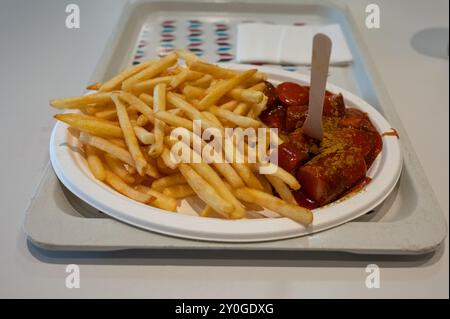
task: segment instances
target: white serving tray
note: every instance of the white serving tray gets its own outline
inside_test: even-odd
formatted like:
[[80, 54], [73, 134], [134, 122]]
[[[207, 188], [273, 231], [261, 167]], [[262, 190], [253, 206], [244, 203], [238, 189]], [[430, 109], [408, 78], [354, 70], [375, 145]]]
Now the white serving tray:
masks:
[[[406, 134], [377, 76], [368, 55], [344, 6], [322, 1], [282, 4], [221, 2], [197, 1], [193, 2], [151, 1], [134, 1], [126, 8], [90, 82], [105, 80], [125, 66], [157, 54], [164, 54], [175, 48], [186, 48], [200, 51], [206, 59], [216, 61], [233, 60], [234, 52], [235, 24], [244, 20], [302, 24], [339, 23], [345, 34], [354, 58], [353, 64], [346, 67], [331, 67], [329, 81], [342, 87], [366, 100], [386, 117], [400, 135], [404, 164], [403, 172], [399, 182], [389, 197], [370, 213], [356, 220], [335, 228], [304, 237], [259, 243], [229, 243], [207, 242], [175, 238], [138, 229], [110, 218], [81, 201], [61, 185], [49, 165], [42, 181], [27, 211], [25, 229], [31, 242], [45, 249], [66, 250], [79, 250], [164, 249], [195, 249], [287, 251], [341, 251], [370, 254], [420, 254], [435, 250], [446, 236], [446, 224]], [[308, 67], [283, 66], [288, 70], [308, 73]]]

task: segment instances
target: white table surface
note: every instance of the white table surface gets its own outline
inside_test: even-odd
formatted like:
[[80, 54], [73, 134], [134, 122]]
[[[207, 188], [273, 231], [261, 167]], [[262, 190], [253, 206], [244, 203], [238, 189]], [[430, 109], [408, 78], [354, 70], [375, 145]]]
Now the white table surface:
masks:
[[[25, 210], [35, 191], [48, 159], [48, 143], [54, 111], [46, 106], [50, 98], [76, 94], [87, 82], [124, 5], [124, 0], [78, 0], [64, 1], [0, 0], [0, 147], [1, 151], [0, 214], [0, 297], [155, 297], [170, 298], [243, 297], [266, 298], [345, 297], [448, 297], [449, 285], [448, 240], [432, 257], [399, 261], [362, 259], [340, 261], [328, 256], [285, 261], [263, 260], [178, 259], [170, 256], [159, 256], [155, 258], [116, 258], [99, 259], [77, 255], [60, 258], [43, 257], [28, 244], [22, 228]], [[418, 1], [346, 0], [364, 36], [379, 73], [411, 139], [439, 202], [448, 219], [449, 205], [449, 121], [449, 69], [448, 58], [429, 57], [412, 49], [411, 38], [420, 30], [433, 28], [449, 28], [448, 0]], [[65, 6], [69, 2], [79, 4], [81, 11], [81, 30], [69, 30], [65, 28]], [[365, 29], [365, 6], [369, 3], [378, 3], [381, 9], [381, 29]], [[381, 267], [381, 288], [368, 290], [365, 285], [365, 265], [376, 262]], [[68, 290], [65, 285], [65, 268], [68, 263], [79, 263], [81, 272], [81, 288]]]

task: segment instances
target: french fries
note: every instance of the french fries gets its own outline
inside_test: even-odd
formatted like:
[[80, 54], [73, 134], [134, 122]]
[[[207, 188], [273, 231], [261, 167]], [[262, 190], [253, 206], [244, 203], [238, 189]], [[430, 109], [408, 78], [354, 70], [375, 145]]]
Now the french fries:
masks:
[[98, 180], [103, 181], [106, 179], [106, 172], [104, 168], [103, 164], [100, 158], [97, 150], [93, 147], [89, 145], [86, 145], [86, 158], [90, 169], [93, 174]]
[[192, 120], [201, 120], [201, 124], [202, 128], [218, 128], [218, 126], [213, 122], [208, 119], [198, 110], [179, 96], [173, 93], [169, 92], [167, 95], [167, 101], [176, 107], [184, 111], [188, 117]]
[[[234, 209], [229, 217], [237, 219], [242, 218], [245, 214], [245, 208], [235, 197], [232, 193], [227, 187], [224, 182], [214, 170], [208, 164], [204, 163], [193, 163], [189, 165], [206, 181], [211, 185], [224, 200], [230, 203], [234, 206]], [[220, 212], [225, 212], [221, 210]]]
[[143, 93], [139, 95], [139, 99], [149, 106], [153, 107], [153, 97], [151, 95], [144, 93]]
[[136, 169], [141, 176], [144, 174], [148, 167], [148, 164], [142, 154], [136, 137], [128, 116], [125, 105], [119, 100], [118, 96], [114, 94], [112, 98], [116, 106], [117, 113], [120, 125], [122, 129], [125, 140], [135, 164]]
[[234, 88], [242, 83], [256, 73], [256, 70], [248, 70], [240, 73], [218, 85], [201, 100], [198, 106], [199, 110], [204, 110], [209, 107], [213, 105], [223, 96]]
[[242, 115], [249, 111], [250, 106], [249, 104], [241, 102], [241, 104], [240, 102], [232, 112], [238, 115]]
[[148, 122], [149, 124], [148, 116], [147, 118], [144, 114], [140, 114], [136, 120], [136, 125], [141, 127], [145, 126]]
[[179, 169], [181, 173], [195, 192], [202, 200], [216, 211], [226, 214], [230, 215], [235, 209], [232, 203], [228, 202], [218, 194], [216, 190], [196, 172], [189, 165], [185, 164], [180, 164]]
[[219, 117], [235, 124], [241, 127], [245, 128], [250, 127], [257, 128], [261, 126], [261, 122], [258, 121], [252, 118], [246, 117], [227, 110], [222, 109], [214, 106], [211, 106], [209, 109], [210, 112]]
[[229, 92], [229, 96], [234, 99], [240, 101], [248, 103], [259, 103], [263, 100], [264, 96], [262, 92], [254, 90], [248, 89], [234, 89]]
[[124, 136], [121, 129], [118, 125], [106, 121], [90, 117], [82, 114], [72, 113], [67, 113], [65, 114], [57, 114], [53, 117], [56, 119], [66, 123], [73, 127], [85, 132], [105, 137], [116, 137], [120, 138]]
[[265, 108], [267, 103], [268, 99], [265, 95], [264, 97], [260, 103], [255, 104], [247, 115], [248, 116], [252, 118], [254, 118], [258, 117]]
[[161, 84], [168, 84], [175, 80], [175, 76], [162, 76], [164, 77], [160, 77], [140, 82], [139, 82], [135, 84], [131, 87], [131, 91], [136, 95], [141, 94], [145, 92], [149, 92], [153, 90], [156, 85]]
[[[120, 94], [120, 98], [125, 101], [131, 106], [148, 118], [150, 122], [154, 123], [154, 117], [152, 108], [141, 99], [127, 92], [123, 92]], [[151, 105], [153, 105], [153, 97], [152, 100]]]
[[268, 174], [265, 176], [270, 183], [271, 184], [282, 199], [291, 204], [296, 204], [296, 201], [290, 189], [289, 188], [279, 177]]
[[212, 83], [213, 79], [212, 75], [206, 74], [200, 78], [196, 80], [191, 82], [190, 84], [197, 87], [206, 89]]
[[110, 93], [94, 93], [96, 94], [91, 94], [83, 96], [57, 99], [50, 101], [50, 105], [56, 108], [61, 109], [79, 109], [88, 106], [95, 106], [99, 107], [104, 106], [111, 102], [111, 97]]
[[[286, 171], [282, 168], [278, 166], [277, 166], [275, 170], [271, 175], [278, 177], [280, 179], [292, 188], [292, 189], [296, 190], [300, 189], [301, 186], [297, 180], [293, 175]], [[263, 166], [264, 166], [268, 164], [264, 164], [257, 163], [253, 164], [256, 170], [258, 170]]]
[[107, 165], [112, 172], [122, 179], [125, 183], [129, 184], [133, 184], [135, 182], [135, 178], [126, 170], [122, 162], [116, 158], [108, 154], [105, 154], [104, 158]]
[[139, 202], [144, 203], [149, 203], [155, 199], [155, 197], [151, 195], [137, 191], [131, 187], [123, 181], [116, 175], [110, 171], [106, 171], [106, 182], [113, 188], [120, 193]]
[[177, 207], [177, 203], [176, 198], [171, 197], [163, 194], [155, 190], [150, 188], [143, 185], [138, 185], [136, 188], [137, 191], [153, 196], [155, 198], [152, 202], [151, 205], [168, 211], [175, 212], [176, 212]]
[[98, 111], [95, 113], [95, 117], [96, 117], [100, 119], [110, 120], [114, 120], [117, 119], [117, 113], [115, 109], [114, 107], [114, 109], [110, 109]]
[[175, 174], [163, 177], [154, 181], [152, 185], [152, 188], [156, 190], [160, 190], [161, 191], [170, 186], [178, 185], [187, 183], [185, 179], [181, 173], [176, 173], [178, 174]]
[[115, 143], [100, 137], [91, 135], [85, 132], [81, 132], [79, 137], [80, 141], [87, 145], [90, 145], [97, 148], [102, 151], [113, 156], [130, 165], [134, 166], [134, 162], [130, 154], [126, 149], [119, 146]]
[[182, 185], [177, 185], [171, 186], [164, 188], [163, 193], [164, 195], [178, 199], [182, 199], [188, 197], [197, 195], [196, 194], [196, 192], [187, 184], [180, 184]]
[[139, 126], [134, 126], [133, 128], [136, 136], [141, 143], [147, 145], [156, 143], [155, 142], [155, 136], [154, 134]]
[[154, 61], [147, 61], [130, 67], [120, 73], [100, 86], [99, 91], [104, 92], [106, 92], [116, 90], [121, 88], [122, 82], [132, 76], [150, 66]]
[[198, 61], [204, 61], [196, 55], [188, 51], [184, 50], [179, 50], [175, 52], [177, 56], [178, 57], [185, 60], [188, 63], [192, 63]]
[[160, 111], [154, 115], [156, 118], [164, 122], [169, 125], [176, 127], [182, 127], [187, 129], [192, 130], [193, 124], [191, 120], [181, 117], [166, 111]]
[[141, 71], [122, 82], [122, 89], [126, 91], [130, 90], [133, 85], [138, 82], [150, 79], [158, 75], [171, 66], [175, 64], [177, 60], [177, 56], [174, 54], [170, 54], [165, 57], [157, 61]]
[[[163, 121], [156, 119], [154, 125], [155, 125], [154, 130], [154, 142], [149, 151], [149, 155], [154, 158], [157, 158], [162, 153], [164, 136], [165, 124]], [[166, 86], [163, 82], [154, 87], [154, 102], [153, 111], [156, 113], [160, 111], [165, 111], [166, 107]]]
[[182, 90], [183, 95], [189, 100], [195, 99], [200, 97], [204, 96], [205, 92], [205, 90], [201, 88], [190, 85], [186, 85]]
[[310, 210], [304, 208], [297, 205], [288, 203], [281, 199], [272, 195], [270, 195], [264, 192], [253, 189], [247, 188], [240, 188], [242, 189], [237, 189], [235, 193], [236, 197], [244, 201], [256, 204], [269, 209], [282, 215], [298, 222], [302, 224], [307, 225], [311, 224], [313, 220], [313, 216]]
[[[290, 190], [298, 190], [301, 186], [293, 175], [277, 166], [265, 171], [267, 164], [257, 156], [255, 164], [249, 160], [259, 145], [247, 135], [243, 144], [248, 149], [238, 150], [237, 139], [229, 142], [224, 135], [218, 137], [211, 131], [204, 135], [205, 131], [211, 129], [223, 135], [229, 127], [245, 130], [268, 128], [258, 117], [265, 108], [268, 98], [264, 94], [266, 76], [255, 69], [243, 71], [232, 70], [208, 63], [190, 52], [178, 51], [158, 60], [150, 60], [128, 68], [102, 83], [98, 82], [87, 87], [95, 93], [83, 96], [50, 100], [50, 105], [58, 109], [70, 109], [71, 113], [57, 114], [55, 118], [69, 125], [84, 147], [87, 165], [95, 178], [120, 193], [141, 203], [171, 212], [177, 211], [179, 201], [192, 196], [203, 201], [205, 209], [198, 212], [200, 216], [231, 219], [254, 218], [258, 216], [269, 218], [284, 216], [308, 226], [314, 217], [308, 209], [299, 206]], [[269, 147], [283, 142], [282, 138], [273, 132], [266, 132], [270, 139], [262, 144], [266, 153]], [[180, 150], [189, 150], [191, 154], [180, 162], [176, 158], [178, 150], [172, 148], [182, 140]], [[264, 214], [253, 214], [250, 210], [256, 206], [266, 208], [272, 211]], [[177, 64], [177, 59], [185, 60], [186, 64]], [[202, 121], [198, 127], [193, 127], [196, 120]], [[216, 142], [216, 146], [211, 148], [211, 142]]]

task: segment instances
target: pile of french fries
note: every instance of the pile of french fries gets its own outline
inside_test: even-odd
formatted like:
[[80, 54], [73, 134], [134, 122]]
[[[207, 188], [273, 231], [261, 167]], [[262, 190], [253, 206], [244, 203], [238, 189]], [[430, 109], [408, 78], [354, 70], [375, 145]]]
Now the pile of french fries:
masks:
[[[267, 97], [263, 94], [265, 75], [254, 70], [237, 71], [210, 64], [187, 51], [178, 51], [160, 59], [148, 61], [128, 68], [104, 83], [96, 83], [86, 88], [96, 92], [84, 96], [54, 99], [49, 104], [58, 109], [67, 109], [72, 111], [55, 115], [55, 118], [68, 124], [72, 132], [77, 135], [83, 146], [86, 159], [93, 176], [129, 198], [171, 212], [177, 212], [177, 201], [190, 196], [198, 196], [206, 205], [200, 216], [233, 219], [248, 218], [249, 207], [263, 207], [305, 225], [311, 224], [313, 217], [311, 211], [298, 205], [290, 190], [300, 189], [300, 185], [294, 176], [278, 167], [273, 174], [260, 174], [261, 163], [239, 163], [233, 160], [219, 163], [175, 163], [170, 150], [174, 142], [170, 137], [171, 130], [183, 128], [183, 133], [205, 146], [205, 141], [193, 132], [193, 120], [201, 120], [201, 129], [233, 127], [252, 128], [265, 127], [258, 117], [266, 106]], [[282, 139], [276, 136], [280, 144]]]

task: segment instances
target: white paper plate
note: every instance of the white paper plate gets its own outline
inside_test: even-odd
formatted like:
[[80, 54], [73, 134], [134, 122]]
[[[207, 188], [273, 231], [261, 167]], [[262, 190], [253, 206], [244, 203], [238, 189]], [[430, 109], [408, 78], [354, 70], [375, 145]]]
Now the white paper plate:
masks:
[[[199, 211], [199, 200], [185, 199], [178, 208], [179, 213], [173, 213], [139, 203], [120, 194], [93, 177], [79, 148], [79, 142], [68, 132], [66, 123], [58, 122], [53, 129], [50, 142], [50, 158], [55, 172], [62, 183], [79, 198], [99, 210], [119, 220], [138, 227], [160, 233], [187, 238], [212, 241], [241, 242], [252, 242], [274, 240], [302, 236], [337, 226], [363, 215], [381, 203], [393, 189], [401, 173], [402, 161], [399, 140], [392, 136], [383, 136], [383, 149], [366, 175], [373, 179], [363, 190], [345, 200], [314, 210], [314, 223], [307, 227], [286, 218], [265, 218], [238, 220], [227, 220], [198, 217], [194, 211]], [[391, 131], [391, 126], [378, 111], [360, 98], [345, 90], [330, 84], [326, 88], [333, 93], [342, 93], [348, 106], [354, 107], [368, 113], [371, 120], [380, 133]], [[295, 73], [272, 68], [258, 67], [258, 69], [267, 74], [269, 81], [275, 84], [285, 81], [291, 81], [303, 84], [309, 84], [309, 77]], [[253, 68], [255, 66], [228, 64], [230, 68], [241, 69]]]

